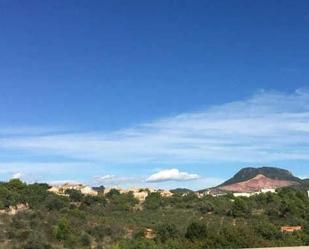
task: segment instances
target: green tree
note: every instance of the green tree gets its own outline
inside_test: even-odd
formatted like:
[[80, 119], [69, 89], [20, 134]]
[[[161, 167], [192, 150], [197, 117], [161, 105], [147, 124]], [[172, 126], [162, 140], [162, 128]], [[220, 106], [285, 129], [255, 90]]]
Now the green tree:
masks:
[[55, 229], [55, 235], [56, 239], [60, 241], [64, 241], [69, 239], [71, 235], [71, 231], [70, 226], [67, 219], [64, 217], [63, 217], [59, 219], [57, 225]]
[[80, 239], [82, 247], [83, 246], [89, 247], [91, 244], [91, 237], [86, 233], [84, 233], [81, 237]]
[[83, 195], [81, 192], [81, 191], [73, 189], [67, 189], [66, 191], [65, 189], [65, 194], [69, 195], [70, 200], [74, 202], [80, 202], [82, 201], [84, 196]]
[[144, 207], [147, 209], [158, 209], [158, 208], [163, 206], [164, 205], [164, 201], [160, 193], [158, 192], [151, 192], [146, 198], [144, 203]]
[[170, 239], [174, 239], [178, 237], [179, 233], [177, 230], [176, 226], [173, 224], [162, 224], [158, 226], [156, 230], [157, 232], [157, 234], [156, 239], [162, 242], [165, 242]]
[[246, 217], [250, 214], [250, 210], [246, 201], [242, 198], [236, 198], [233, 204], [231, 211], [231, 215], [235, 217]]
[[186, 238], [191, 240], [200, 239], [204, 238], [206, 234], [207, 228], [205, 224], [200, 222], [193, 222], [188, 226], [187, 231], [185, 235]]

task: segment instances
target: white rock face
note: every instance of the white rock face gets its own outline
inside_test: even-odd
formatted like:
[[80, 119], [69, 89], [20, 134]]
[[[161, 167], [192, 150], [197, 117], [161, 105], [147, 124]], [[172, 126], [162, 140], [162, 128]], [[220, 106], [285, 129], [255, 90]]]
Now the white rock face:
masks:
[[9, 206], [9, 208], [5, 209], [1, 209], [0, 212], [0, 214], [15, 215], [20, 212], [21, 212], [25, 211], [29, 209], [29, 207], [27, 203], [26, 204], [20, 203], [22, 204], [18, 204], [15, 206]]
[[140, 202], [144, 202], [149, 193], [159, 192], [162, 197], [170, 197], [174, 194], [173, 193], [167, 190], [159, 190], [147, 188], [148, 189], [138, 188], [123, 189], [119, 188], [109, 188], [104, 190], [104, 195], [108, 193], [113, 189], [115, 189], [119, 191], [121, 193], [127, 193], [131, 192], [135, 198], [139, 200]]
[[82, 184], [74, 184], [64, 183], [66, 184], [54, 186], [49, 189], [48, 191], [52, 192], [59, 195], [65, 195], [65, 191], [71, 189], [77, 190], [81, 192], [82, 194], [86, 195], [90, 195], [94, 196], [98, 195], [98, 192], [94, 190], [90, 187]]

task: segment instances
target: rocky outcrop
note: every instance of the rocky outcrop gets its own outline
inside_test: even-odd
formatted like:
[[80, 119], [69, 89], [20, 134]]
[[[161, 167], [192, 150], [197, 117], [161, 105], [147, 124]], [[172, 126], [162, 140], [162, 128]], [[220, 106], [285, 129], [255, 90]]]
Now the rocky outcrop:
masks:
[[104, 190], [104, 194], [105, 194], [109, 193], [112, 189], [116, 189], [120, 193], [127, 193], [131, 192], [135, 198], [139, 200], [140, 202], [144, 202], [149, 193], [158, 192], [159, 192], [162, 197], [170, 197], [174, 194], [168, 190], [164, 190], [147, 188], [146, 189], [142, 188], [131, 188], [127, 189], [115, 188], [109, 188]]
[[77, 190], [81, 192], [82, 194], [86, 195], [90, 195], [94, 196], [98, 195], [98, 192], [94, 190], [90, 187], [82, 184], [74, 184], [66, 183], [62, 185], [52, 186], [48, 191], [52, 192], [59, 195], [65, 195], [65, 191], [71, 189]]
[[29, 205], [26, 203], [27, 204], [20, 203], [22, 204], [18, 204], [14, 206], [9, 206], [9, 207], [5, 209], [1, 209], [0, 212], [0, 214], [4, 214], [11, 215], [11, 216], [15, 215], [20, 212], [23, 212], [29, 209]]
[[235, 192], [253, 192], [260, 191], [263, 189], [275, 189], [294, 185], [298, 185], [299, 183], [295, 181], [284, 180], [272, 179], [261, 174], [258, 174], [258, 175], [251, 179], [244, 181], [232, 184], [230, 184], [218, 187], [217, 189], [224, 191]]

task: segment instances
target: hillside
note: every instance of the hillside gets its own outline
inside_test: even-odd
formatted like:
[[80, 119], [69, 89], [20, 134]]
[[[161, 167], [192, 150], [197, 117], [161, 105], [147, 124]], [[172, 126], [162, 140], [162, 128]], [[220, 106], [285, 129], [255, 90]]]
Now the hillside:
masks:
[[[244, 248], [272, 246], [278, 246], [309, 245], [309, 199], [305, 189], [285, 188], [279, 189], [277, 194], [262, 195], [245, 198], [234, 197], [233, 195], [223, 195], [215, 198], [209, 195], [201, 196], [190, 194], [177, 194], [167, 197], [154, 192], [149, 194], [141, 204], [131, 192], [122, 193], [115, 189], [107, 194], [100, 194], [96, 196], [82, 194], [79, 190], [71, 189], [64, 195], [53, 193], [47, 184], [26, 184], [17, 179], [13, 179], [8, 182], [0, 183], [0, 248], [11, 249], [103, 249], [151, 249], [163, 249], [174, 248], [181, 249]], [[282, 225], [296, 225], [304, 228], [294, 233], [287, 234], [281, 232]], [[258, 175], [249, 181], [274, 181], [282, 182], [287, 180], [273, 180], [262, 175]], [[179, 189], [180, 192], [189, 190]]]
[[278, 188], [291, 186], [295, 185], [299, 185], [299, 182], [286, 180], [272, 179], [261, 174], [258, 174], [258, 175], [248, 180], [231, 184], [224, 185], [218, 188], [218, 189], [226, 191], [237, 192], [254, 192], [259, 191], [264, 188]]
[[178, 188], [170, 190], [171, 193], [176, 194], [182, 194], [191, 193], [195, 191], [185, 188]]
[[241, 182], [246, 181], [255, 177], [258, 175], [263, 175], [268, 178], [276, 180], [283, 180], [302, 183], [300, 182], [302, 181], [300, 178], [296, 177], [290, 172], [287, 170], [279, 168], [273, 167], [262, 167], [258, 168], [248, 167], [242, 169], [238, 172], [231, 178], [219, 186], [223, 186], [237, 183]]

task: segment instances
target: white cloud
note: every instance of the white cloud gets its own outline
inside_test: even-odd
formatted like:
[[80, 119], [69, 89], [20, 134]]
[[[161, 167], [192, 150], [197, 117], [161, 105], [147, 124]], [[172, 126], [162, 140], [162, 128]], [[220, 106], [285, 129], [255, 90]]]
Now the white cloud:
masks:
[[37, 173], [56, 173], [71, 172], [78, 169], [83, 168], [87, 169], [88, 168], [92, 168], [94, 163], [74, 162], [30, 162], [32, 161], [24, 162], [13, 161], [11, 162], [0, 162], [0, 174], [13, 174], [13, 173], [22, 171], [24, 174]]
[[198, 190], [210, 187], [213, 187], [219, 185], [227, 179], [218, 178], [214, 177], [200, 177], [195, 174], [191, 174], [184, 172], [179, 172], [182, 173], [189, 174], [185, 177], [190, 178], [188, 175], [194, 178], [196, 175], [198, 178], [190, 180], [184, 181], [179, 180], [161, 181], [148, 181], [144, 177], [136, 176], [131, 176], [123, 177], [119, 176], [109, 175], [98, 176], [94, 177], [94, 181], [89, 184], [95, 186], [99, 185], [103, 185], [108, 188], [112, 187], [131, 188], [145, 188], [168, 189], [174, 189], [180, 187], [186, 188], [194, 190]]
[[146, 179], [146, 182], [153, 182], [172, 181], [185, 181], [198, 179], [200, 177], [196, 174], [191, 174], [186, 172], [182, 172], [177, 169], [164, 169], [150, 176]]
[[21, 179], [22, 175], [22, 173], [20, 172], [18, 172], [14, 174], [13, 175], [11, 178], [12, 179]]
[[0, 136], [17, 136], [21, 135], [22, 136], [26, 136], [47, 135], [53, 134], [61, 132], [66, 132], [64, 131], [68, 130], [61, 127], [48, 127], [32, 126], [34, 127], [26, 126], [19, 126], [1, 127], [0, 125]]
[[127, 177], [111, 175], [104, 175], [102, 176], [95, 176], [94, 178], [94, 182], [97, 184], [102, 184], [107, 187], [111, 187], [130, 186], [137, 186], [142, 184], [143, 183], [143, 179], [140, 177], [129, 176]]
[[263, 163], [284, 160], [309, 160], [309, 92], [299, 90], [292, 94], [286, 94], [274, 92], [261, 92], [247, 99], [209, 108], [198, 112], [186, 113], [158, 120], [127, 129], [108, 133], [98, 132], [92, 132], [84, 133], [80, 132], [58, 133], [52, 135], [40, 134], [33, 136], [29, 135], [7, 136], [1, 135], [0, 140], [0, 148], [16, 153], [20, 151], [29, 155], [49, 156], [58, 156], [78, 160], [90, 160], [95, 163], [124, 164], [133, 163], [137, 164], [156, 163], [198, 163], [228, 161], [251, 163], [259, 162]]
[[66, 184], [80, 184], [81, 182], [75, 180], [69, 179], [65, 180], [60, 180], [48, 181], [47, 183], [52, 186], [56, 186]]
[[99, 182], [102, 182], [114, 179], [117, 178], [113, 175], [102, 175], [104, 176], [98, 176], [94, 178]]

